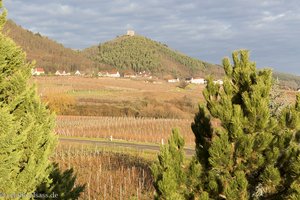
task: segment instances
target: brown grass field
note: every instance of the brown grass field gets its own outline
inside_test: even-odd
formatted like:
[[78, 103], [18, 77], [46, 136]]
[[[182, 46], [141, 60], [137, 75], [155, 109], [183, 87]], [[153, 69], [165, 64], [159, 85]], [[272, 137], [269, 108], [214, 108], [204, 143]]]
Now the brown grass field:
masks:
[[[95, 99], [108, 100], [112, 101], [129, 100], [133, 101], [143, 99], [141, 98], [148, 97], [159, 98], [159, 100], [170, 100], [187, 95], [193, 99], [201, 100], [202, 96], [201, 92], [205, 85], [195, 85], [185, 90], [180, 89], [177, 87], [178, 83], [167, 83], [166, 81], [160, 80], [155, 81], [139, 80], [120, 78], [107, 78], [103, 77], [99, 78], [91, 78], [70, 76], [66, 77], [56, 76], [45, 76], [43, 77], [34, 77], [33, 80], [38, 86], [40, 94], [44, 95], [56, 93], [68, 93], [75, 96], [78, 100]], [[117, 99], [111, 98], [113, 97], [117, 97]]]
[[[147, 117], [164, 118], [192, 118], [197, 110], [197, 103], [203, 101], [202, 91], [205, 85], [190, 85], [185, 89], [178, 88], [178, 83], [172, 84], [162, 80], [157, 81], [135, 80], [120, 78], [96, 78], [74, 77], [59, 77], [53, 76], [51, 77], [34, 77], [33, 80], [38, 87], [38, 91], [43, 99], [59, 114], [68, 115], [119, 116]], [[57, 107], [63, 107], [63, 109], [57, 109]]]
[[[60, 97], [55, 101], [61, 101], [57, 103], [64, 103], [64, 101], [71, 101], [66, 103], [74, 104], [73, 107], [80, 106], [88, 110], [82, 114], [78, 111], [72, 110], [72, 105], [67, 114], [74, 113], [78, 115], [115, 116], [129, 116], [136, 113], [130, 113], [130, 111], [139, 111], [147, 113], [152, 117], [159, 118], [186, 118], [191, 119], [197, 111], [197, 104], [204, 101], [202, 92], [206, 85], [200, 85], [190, 84], [184, 90], [178, 87], [179, 83], [168, 83], [162, 80], [136, 80], [120, 78], [94, 78], [67, 76], [69, 77], [47, 76], [42, 77], [33, 77], [32, 81], [37, 85], [40, 96], [49, 104], [53, 103], [51, 98]], [[294, 102], [297, 92], [290, 90], [280, 90], [281, 93], [280, 98], [284, 98], [289, 102]], [[170, 115], [160, 116], [155, 116], [155, 112], [164, 112], [175, 113], [174, 116]], [[118, 109], [124, 113], [114, 112]], [[104, 111], [97, 113], [97, 109]], [[108, 108], [113, 106], [115, 110]]]

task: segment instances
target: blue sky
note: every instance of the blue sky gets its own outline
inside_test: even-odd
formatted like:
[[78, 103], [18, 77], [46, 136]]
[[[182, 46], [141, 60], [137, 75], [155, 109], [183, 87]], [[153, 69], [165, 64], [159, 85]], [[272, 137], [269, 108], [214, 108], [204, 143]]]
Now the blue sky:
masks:
[[12, 19], [21, 26], [34, 32], [38, 32], [61, 43], [70, 48], [81, 49], [107, 41], [125, 33], [127, 29], [133, 29], [139, 34], [160, 42], [165, 43], [170, 47], [191, 56], [208, 62], [220, 64], [223, 57], [230, 56], [232, 51], [236, 49], [249, 49], [251, 53], [251, 59], [256, 62], [258, 67], [271, 67], [278, 71], [292, 73], [300, 76], [300, 0], [294, 0], [200, 0], [150, 0], [146, 1], [134, 0], [53, 0], [49, 1], [33, 0], [4, 0], [4, 5], [8, 11], [8, 18]]

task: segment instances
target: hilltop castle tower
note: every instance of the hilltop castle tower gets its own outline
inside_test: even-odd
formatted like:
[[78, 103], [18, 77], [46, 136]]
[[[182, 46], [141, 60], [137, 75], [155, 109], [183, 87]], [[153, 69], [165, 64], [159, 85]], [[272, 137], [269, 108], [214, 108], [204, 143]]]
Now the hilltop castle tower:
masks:
[[133, 30], [127, 30], [127, 35], [130, 36], [134, 36], [135, 35], [135, 31]]

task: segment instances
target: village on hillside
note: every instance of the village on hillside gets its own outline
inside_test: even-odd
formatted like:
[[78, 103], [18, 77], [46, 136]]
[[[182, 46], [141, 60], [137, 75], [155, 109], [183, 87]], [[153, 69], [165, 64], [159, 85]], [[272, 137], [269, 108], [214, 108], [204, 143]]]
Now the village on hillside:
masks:
[[[71, 72], [67, 72], [64, 70], [58, 70], [53, 74], [46, 74], [45, 70], [43, 68], [37, 67], [39, 68], [34, 68], [32, 71], [32, 75], [35, 76], [44, 76], [48, 75], [63, 76], [76, 76], [93, 77], [91, 76], [102, 78], [100, 77], [117, 78], [121, 78], [140, 79], [157, 80], [159, 79], [155, 76], [154, 76], [149, 72], [144, 71], [135, 73], [135, 72], [130, 71], [126, 71], [121, 73], [116, 69], [100, 71], [98, 73], [94, 74], [87, 74], [83, 73], [78, 70], [72, 73]], [[177, 78], [173, 78], [172, 76], [168, 76], [163, 79], [164, 80], [169, 83], [178, 83], [182, 81], [187, 83], [196, 84], [207, 84], [207, 80], [201, 77], [195, 76], [197, 77], [187, 77], [183, 79]], [[216, 80], [215, 79], [213, 83], [222, 85], [223, 81], [220, 79]]]

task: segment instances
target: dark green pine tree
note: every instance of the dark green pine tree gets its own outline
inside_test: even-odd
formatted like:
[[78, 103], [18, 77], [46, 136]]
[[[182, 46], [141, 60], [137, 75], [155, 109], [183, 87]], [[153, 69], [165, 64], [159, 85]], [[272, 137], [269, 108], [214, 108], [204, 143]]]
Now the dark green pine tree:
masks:
[[186, 175], [184, 171], [184, 139], [180, 135], [178, 129], [174, 129], [171, 136], [166, 145], [161, 145], [161, 150], [158, 156], [158, 161], [153, 164], [151, 168], [154, 179], [154, 186], [156, 190], [155, 199], [175, 200], [185, 199], [186, 188], [185, 184], [186, 180]]
[[[0, 193], [8, 195], [28, 195], [33, 193], [38, 185], [50, 174], [48, 169], [49, 163], [48, 159], [54, 149], [57, 138], [54, 134], [54, 123], [55, 119], [41, 102], [34, 87], [29, 84], [29, 80], [31, 76], [32, 63], [26, 63], [25, 55], [19, 47], [2, 32], [6, 19], [6, 11], [4, 10], [0, 17], [0, 27], [1, 31], [0, 36]], [[0, 1], [0, 9], [2, 9], [2, 1]], [[12, 196], [8, 196], [7, 199], [13, 199]]]
[[227, 57], [222, 61], [226, 75], [223, 85], [214, 84], [210, 78], [204, 93], [206, 104], [201, 106], [192, 126], [196, 139], [196, 154], [202, 170], [199, 176], [198, 189], [199, 193], [210, 199], [300, 199], [299, 177], [300, 171], [300, 147], [299, 143], [300, 133], [300, 97], [298, 96], [296, 105], [286, 108], [277, 116], [271, 114], [270, 106], [270, 92], [272, 84], [272, 75], [270, 70], [256, 70], [255, 63], [249, 61], [249, 51], [241, 50], [233, 53], [233, 67]]
[[249, 61], [249, 53], [245, 50], [233, 52], [233, 67], [227, 57], [222, 61], [226, 75], [223, 86], [214, 83], [210, 78], [204, 93], [206, 104], [199, 105], [199, 111], [196, 115], [192, 127], [196, 140], [196, 155], [191, 161], [187, 168], [183, 167], [184, 161], [175, 156], [183, 157], [183, 151], [178, 151], [183, 148], [183, 141], [174, 140], [174, 133], [170, 140], [175, 142], [168, 142], [172, 144], [163, 148], [159, 156], [159, 162], [153, 170], [154, 178], [154, 185], [159, 199], [199, 199], [203, 200], [214, 199], [291, 199], [296, 200], [300, 199], [300, 95], [297, 96], [295, 105], [290, 105], [275, 112], [270, 101], [270, 92], [272, 85], [272, 75], [270, 70], [256, 70], [255, 63]]

